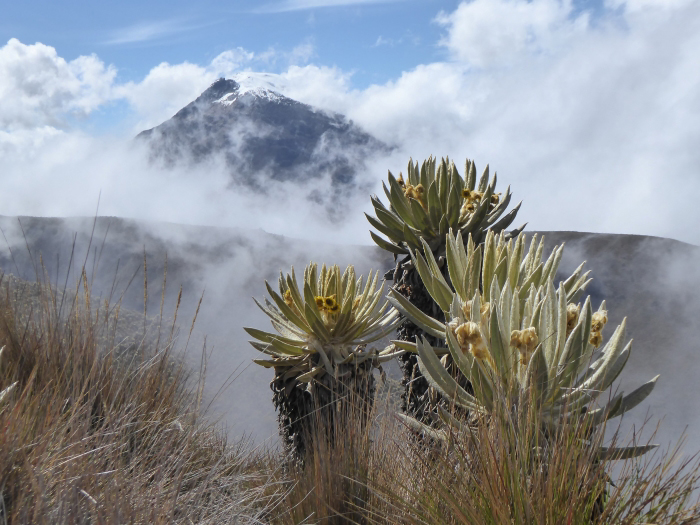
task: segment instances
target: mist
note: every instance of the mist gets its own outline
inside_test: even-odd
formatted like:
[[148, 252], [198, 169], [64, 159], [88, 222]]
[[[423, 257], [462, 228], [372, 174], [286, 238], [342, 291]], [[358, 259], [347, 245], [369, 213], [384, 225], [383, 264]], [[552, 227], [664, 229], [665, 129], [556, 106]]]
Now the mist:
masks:
[[[367, 188], [381, 192], [379, 178], [370, 176], [380, 161], [366, 158], [373, 168], [359, 173], [355, 185], [342, 194], [342, 207], [329, 173], [312, 172], [306, 180], [279, 181], [263, 170], [256, 174], [256, 183], [263, 192], [233, 180], [222, 155], [195, 164], [185, 161], [182, 165], [166, 166], [151, 160], [145, 145], [130, 138], [108, 137], [92, 137], [81, 134], [59, 132], [36, 138], [30, 153], [24, 147], [6, 147], [3, 156], [3, 190], [0, 194], [0, 207], [5, 215], [20, 215], [54, 217], [79, 216], [116, 216], [153, 221], [157, 220], [182, 224], [253, 228], [288, 236], [344, 243], [370, 244], [362, 211], [371, 209]], [[339, 205], [330, 218], [327, 204]], [[324, 144], [327, 152], [333, 145]]]

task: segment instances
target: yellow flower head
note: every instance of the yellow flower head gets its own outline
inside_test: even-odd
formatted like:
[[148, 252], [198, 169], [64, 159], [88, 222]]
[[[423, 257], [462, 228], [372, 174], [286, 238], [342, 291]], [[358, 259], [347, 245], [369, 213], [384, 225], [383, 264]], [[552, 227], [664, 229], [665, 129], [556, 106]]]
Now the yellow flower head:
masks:
[[511, 333], [510, 346], [512, 346], [518, 348], [521, 346], [521, 339], [520, 341], [521, 331], [519, 330], [513, 330]]
[[567, 307], [567, 317], [566, 332], [568, 336], [574, 328], [578, 322], [579, 317], [581, 308], [580, 305], [569, 304]]
[[484, 343], [481, 340], [479, 343], [470, 345], [470, 350], [473, 356], [477, 359], [483, 360], [487, 360], [491, 357], [488, 349]]
[[455, 331], [456, 337], [461, 347], [465, 347], [470, 344], [475, 344], [481, 342], [483, 342], [479, 325], [473, 322], [469, 321], [458, 326]]
[[455, 327], [456, 323], [448, 325], [454, 332], [460, 347], [464, 353], [468, 351], [478, 359], [489, 359], [491, 355], [484, 340], [481, 336], [481, 329], [478, 324], [469, 321]]
[[530, 327], [523, 330], [513, 330], [511, 334], [511, 339], [510, 344], [519, 350], [521, 357], [520, 361], [524, 366], [528, 363], [532, 353], [533, 353], [539, 342], [538, 336], [534, 327]]
[[400, 173], [397, 179], [399, 186], [404, 187], [405, 185], [404, 178], [403, 180], [402, 173]]
[[462, 311], [465, 318], [465, 319], [469, 320], [471, 316], [472, 300], [468, 301], [462, 305]]
[[473, 201], [466, 200], [468, 201], [465, 201], [460, 210], [461, 215], [466, 215], [475, 211], [476, 207], [476, 206]]
[[334, 295], [327, 297], [324, 298], [324, 306], [326, 309], [330, 309], [334, 307], [337, 307], [336, 299], [336, 295], [334, 293]]
[[539, 342], [535, 327], [530, 327], [523, 330], [520, 338], [522, 343], [528, 351], [533, 351]]
[[416, 194], [421, 198], [424, 193], [424, 188], [422, 184], [418, 184], [414, 189]]
[[474, 190], [464, 189], [461, 194], [464, 199], [468, 202], [479, 202], [483, 196], [483, 192], [476, 191]]
[[482, 318], [483, 318], [487, 317], [490, 313], [490, 304], [491, 303], [487, 302], [481, 305], [480, 310], [480, 314]]
[[294, 302], [290, 290], [286, 290], [283, 297], [285, 302], [288, 306], [293, 306], [294, 304]]
[[321, 312], [325, 312], [334, 314], [339, 312], [340, 306], [337, 302], [335, 294], [327, 297], [319, 296], [315, 296], [315, 301], [318, 308]]
[[591, 331], [594, 332], [601, 332], [608, 320], [607, 311], [603, 310], [593, 314], [592, 318]]
[[520, 348], [532, 350], [536, 347], [539, 342], [535, 327], [530, 327], [522, 330], [513, 330], [511, 334], [511, 345]]
[[601, 332], [597, 331], [595, 332], [591, 332], [589, 339], [590, 344], [597, 348], [602, 344], [603, 338]]

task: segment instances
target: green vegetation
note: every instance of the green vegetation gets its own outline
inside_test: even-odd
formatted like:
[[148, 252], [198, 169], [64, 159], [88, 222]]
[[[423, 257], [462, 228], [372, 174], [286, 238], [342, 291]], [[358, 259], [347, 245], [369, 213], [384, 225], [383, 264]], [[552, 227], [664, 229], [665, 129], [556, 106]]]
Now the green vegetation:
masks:
[[383, 188], [389, 202], [389, 209], [376, 197], [371, 198], [377, 218], [365, 215], [372, 226], [388, 238], [389, 242], [371, 231], [372, 238], [379, 247], [398, 255], [407, 255], [410, 249], [423, 250], [421, 240], [427, 243], [430, 250], [439, 254], [444, 253], [445, 235], [451, 230], [465, 235], [470, 234], [479, 243], [488, 231], [499, 233], [505, 230], [513, 221], [521, 205], [519, 204], [504, 216], [511, 199], [510, 186], [506, 191], [505, 197], [495, 191], [497, 176], [490, 180], [488, 165], [484, 170], [477, 184], [476, 168], [474, 162], [467, 159], [464, 178], [460, 175], [454, 163], [444, 157], [439, 163], [432, 156], [419, 166], [409, 159], [406, 181], [401, 173], [396, 179], [390, 171], [388, 175], [389, 189], [383, 182]]

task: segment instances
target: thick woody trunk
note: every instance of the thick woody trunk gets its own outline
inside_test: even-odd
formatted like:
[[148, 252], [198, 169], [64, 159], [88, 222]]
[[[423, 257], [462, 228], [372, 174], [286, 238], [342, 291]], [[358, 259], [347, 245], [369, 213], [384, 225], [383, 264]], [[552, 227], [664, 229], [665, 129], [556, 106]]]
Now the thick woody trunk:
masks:
[[313, 449], [313, 439], [325, 439], [329, 444], [334, 442], [336, 429], [343, 428], [342, 423], [351, 417], [363, 427], [367, 424], [375, 395], [375, 381], [370, 360], [357, 365], [351, 364], [339, 366], [336, 371], [336, 377], [325, 374], [315, 379], [311, 384], [301, 383], [294, 378], [286, 379], [277, 374], [271, 385], [273, 396], [273, 402], [278, 413], [278, 424], [284, 448], [290, 458], [303, 463], [304, 459]]
[[[402, 402], [402, 411], [406, 414], [427, 425], [435, 427], [438, 420], [438, 405], [442, 404], [447, 410], [452, 408], [428, 383], [421, 373], [417, 361], [416, 355], [412, 353], [405, 353], [398, 358], [403, 377], [401, 382], [405, 389], [401, 396]], [[426, 289], [417, 271], [413, 268], [402, 270], [398, 267], [393, 273], [396, 278], [395, 289], [405, 297], [415, 306], [424, 313], [440, 321], [445, 323], [445, 316], [438, 304], [434, 301]], [[445, 347], [445, 342], [425, 332], [407, 319], [399, 328], [397, 332], [398, 339], [409, 342], [416, 342], [418, 337], [423, 337], [434, 347]], [[456, 379], [465, 390], [472, 394], [471, 386], [466, 378], [451, 365], [451, 360], [448, 355], [446, 365]], [[447, 270], [447, 264], [442, 264], [442, 273], [448, 283], [451, 283]]]
[[[398, 357], [403, 376], [402, 383], [404, 390], [401, 397], [402, 401], [402, 411], [408, 415], [427, 425], [434, 425], [435, 420], [434, 416], [437, 412], [436, 395], [432, 393], [426, 380], [422, 375], [418, 366], [416, 355], [412, 353], [406, 353]], [[444, 322], [444, 316], [441, 310], [426, 290], [418, 274], [413, 268], [404, 272], [395, 289], [404, 296], [415, 306], [425, 313]], [[407, 319], [400, 327], [397, 333], [398, 339], [409, 342], [415, 342], [418, 337], [424, 337], [432, 346], [444, 346], [438, 339], [428, 334]]]

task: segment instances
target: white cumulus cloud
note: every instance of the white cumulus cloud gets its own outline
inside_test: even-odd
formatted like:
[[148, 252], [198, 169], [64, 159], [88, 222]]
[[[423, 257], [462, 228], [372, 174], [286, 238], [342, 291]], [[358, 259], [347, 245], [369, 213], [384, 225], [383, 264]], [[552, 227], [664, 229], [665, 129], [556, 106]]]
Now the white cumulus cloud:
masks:
[[0, 48], [0, 129], [16, 129], [58, 125], [69, 115], [83, 116], [89, 114], [110, 98], [111, 87], [116, 75], [116, 68], [106, 65], [94, 55], [81, 56], [69, 62], [59, 56], [54, 48], [40, 43], [26, 45], [13, 38]]
[[475, 0], [468, 3], [463, 1], [453, 13], [440, 13], [435, 20], [447, 29], [447, 33], [441, 41], [457, 59], [478, 67], [492, 67], [510, 63], [515, 60], [523, 53], [548, 53], [554, 51], [574, 35], [579, 35], [586, 31], [589, 16], [585, 13], [573, 17], [573, 5], [571, 0]]

